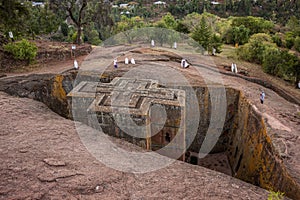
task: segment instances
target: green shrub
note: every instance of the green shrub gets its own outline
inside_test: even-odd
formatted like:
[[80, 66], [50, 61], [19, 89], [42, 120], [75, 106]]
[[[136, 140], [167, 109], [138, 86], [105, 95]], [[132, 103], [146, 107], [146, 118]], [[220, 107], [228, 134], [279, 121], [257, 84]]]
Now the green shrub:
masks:
[[296, 51], [300, 52], [300, 37], [299, 36], [297, 37], [296, 38], [294, 42], [294, 47]]
[[77, 35], [77, 31], [76, 31], [72, 34], [71, 38], [73, 43], [76, 43]]
[[93, 45], [99, 45], [101, 44], [101, 40], [99, 38], [99, 32], [98, 34], [97, 30], [92, 30], [89, 37], [88, 38], [88, 42]]
[[35, 58], [37, 54], [37, 51], [38, 49], [34, 43], [32, 43], [25, 39], [21, 39], [23, 40], [14, 43], [10, 43], [4, 46], [4, 50], [10, 53], [14, 56], [15, 59], [24, 60], [28, 61], [28, 64], [32, 62]]
[[64, 36], [68, 36], [69, 32], [69, 29], [68, 24], [64, 23], [62, 23], [61, 26], [61, 31]]
[[253, 62], [260, 64], [262, 64], [263, 60], [263, 54], [266, 49], [272, 47], [276, 47], [276, 44], [272, 43], [272, 40], [270, 35], [262, 33], [257, 33], [259, 34], [255, 34], [250, 37], [249, 42], [239, 48], [238, 55], [241, 59], [248, 61]]
[[283, 46], [283, 42], [281, 37], [279, 33], [276, 33], [276, 34], [272, 36], [272, 39], [274, 43], [277, 43], [275, 44], [279, 47], [282, 47]]
[[282, 52], [277, 48], [275, 47], [267, 47], [263, 53], [263, 61], [262, 63], [263, 71], [270, 74], [278, 76], [282, 76], [281, 55]]
[[268, 200], [283, 200], [284, 198], [284, 193], [278, 192], [280, 191], [277, 192], [271, 191], [268, 196]]
[[263, 55], [263, 63], [262, 61], [263, 71], [265, 72], [290, 81], [294, 80], [295, 76], [296, 76], [297, 68], [298, 64], [299, 64], [297, 56], [290, 53], [286, 50], [281, 50], [276, 47], [267, 47], [264, 52]]
[[[76, 43], [77, 37], [77, 31], [75, 31], [71, 37], [73, 43]], [[83, 32], [81, 35], [82, 42], [84, 38]]]
[[294, 45], [295, 39], [295, 35], [291, 32], [287, 32], [285, 36], [286, 46], [286, 48], [291, 49]]

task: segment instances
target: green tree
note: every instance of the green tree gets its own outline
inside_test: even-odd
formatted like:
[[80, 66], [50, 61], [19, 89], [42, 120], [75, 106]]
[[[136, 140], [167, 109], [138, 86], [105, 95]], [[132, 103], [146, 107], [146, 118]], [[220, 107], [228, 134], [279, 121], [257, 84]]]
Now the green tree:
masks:
[[177, 27], [176, 25], [175, 30], [182, 33], [186, 33], [186, 34], [190, 33], [188, 26], [185, 24], [183, 24], [185, 23], [181, 20], [177, 22]]
[[273, 29], [274, 25], [274, 23], [270, 21], [264, 19], [260, 17], [246, 16], [248, 17], [237, 17], [233, 18], [232, 22], [232, 26], [238, 26], [236, 27], [243, 25], [250, 30], [250, 35], [252, 35], [258, 33], [268, 33]]
[[86, 34], [87, 38], [87, 40], [90, 44], [94, 45], [98, 45], [101, 44], [101, 41], [99, 37], [99, 32], [98, 34], [97, 30], [94, 29], [90, 31], [88, 32], [90, 33]]
[[22, 5], [20, 1], [16, 0], [0, 0], [0, 31], [2, 32], [6, 32], [11, 31], [16, 35], [20, 35], [24, 34], [24, 21], [26, 21], [26, 18], [28, 14], [28, 9], [25, 3]]
[[210, 38], [211, 37], [212, 33], [206, 22], [204, 18], [201, 18], [199, 25], [197, 25], [195, 29], [192, 33], [191, 37], [197, 42], [205, 49], [209, 48]]
[[[93, 21], [99, 21], [98, 25], [103, 22], [103, 24], [106, 25], [104, 22], [110, 20], [111, 20], [110, 15], [110, 10], [106, 8], [108, 8], [107, 1], [103, 0], [49, 0], [50, 6], [53, 10], [55, 10], [57, 14], [61, 16], [62, 19], [65, 19], [70, 18], [75, 25], [76, 26], [77, 36], [76, 43], [80, 44], [82, 41], [82, 31], [85, 26], [88, 26], [89, 23]], [[97, 27], [95, 28], [99, 29], [101, 28]], [[105, 20], [103, 19], [106, 18]]]
[[169, 36], [170, 31], [167, 29], [166, 24], [162, 21], [160, 21], [154, 24], [155, 29], [153, 29], [153, 32], [151, 34], [151, 39], [153, 39], [159, 43], [161, 47], [162, 45], [163, 47], [163, 44], [168, 42]]
[[177, 26], [177, 22], [174, 17], [171, 13], [168, 13], [162, 17], [161, 21], [165, 24], [166, 28], [171, 29], [175, 29]]
[[222, 42], [222, 38], [218, 35], [217, 34], [213, 34], [210, 38], [210, 42], [208, 47], [209, 51], [211, 51], [212, 53], [213, 48], [216, 49], [216, 53], [220, 53], [222, 52], [221, 48], [223, 44]]
[[225, 35], [225, 38], [227, 43], [236, 44], [244, 44], [248, 42], [249, 38], [250, 30], [243, 25], [239, 25], [241, 26], [234, 26], [230, 29], [228, 31]]
[[243, 59], [248, 61], [255, 62], [259, 64], [261, 64], [263, 60], [263, 54], [266, 49], [270, 47], [276, 47], [276, 44], [272, 43], [272, 39], [270, 35], [263, 33], [259, 33], [251, 36], [248, 43], [247, 43], [243, 46], [241, 46], [238, 50], [238, 56]]
[[189, 14], [184, 17], [182, 21], [183, 24], [187, 27], [188, 27], [189, 32], [192, 32], [194, 30], [201, 20], [201, 15], [198, 13], [194, 13], [196, 12]]
[[291, 16], [286, 26], [289, 30], [290, 31], [294, 34], [292, 35], [299, 36], [300, 36], [300, 20], [298, 19], [296, 18], [298, 17], [292, 16]]
[[65, 22], [61, 24], [61, 31], [64, 37], [65, 35], [65, 37], [68, 36], [69, 32], [69, 28], [67, 24], [67, 22], [66, 24]]
[[128, 43], [132, 43], [134, 38], [138, 36], [139, 33], [138, 33], [137, 29], [145, 26], [145, 24], [142, 18], [138, 17], [138, 16], [130, 18], [123, 15], [121, 18], [121, 21], [116, 24], [116, 28], [115, 32], [118, 33], [122, 32], [122, 33], [125, 37], [126, 38]]
[[36, 6], [34, 7], [30, 5], [28, 6], [29, 12], [28, 19], [26, 24], [25, 27], [27, 27], [27, 32], [31, 35], [34, 40], [35, 36], [35, 35], [46, 34], [52, 33], [58, 30], [59, 25], [61, 21], [49, 8], [49, 4], [45, 4], [45, 6], [43, 7]]
[[92, 5], [90, 2], [89, 7], [89, 12], [92, 13], [92, 17], [91, 22], [92, 20], [95, 24], [95, 27], [99, 34], [100, 39], [103, 40], [107, 39], [107, 38], [111, 37], [111, 32], [112, 34], [115, 23], [113, 20], [112, 15], [112, 7], [109, 1], [103, 0], [93, 0], [94, 2]]

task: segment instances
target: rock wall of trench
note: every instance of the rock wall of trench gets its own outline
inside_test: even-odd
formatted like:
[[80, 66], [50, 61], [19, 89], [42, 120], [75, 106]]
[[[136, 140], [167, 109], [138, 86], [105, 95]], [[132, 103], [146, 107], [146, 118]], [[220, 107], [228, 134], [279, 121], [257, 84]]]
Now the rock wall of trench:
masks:
[[[273, 144], [271, 138], [268, 136], [265, 122], [261, 115], [255, 111], [253, 107], [241, 91], [230, 88], [225, 88], [227, 109], [224, 126], [222, 132], [215, 145], [209, 154], [223, 153], [227, 155], [233, 176], [237, 178], [269, 190], [284, 192], [285, 195], [293, 199], [300, 199], [300, 185], [291, 177]], [[208, 88], [202, 87], [194, 87], [197, 97], [199, 105], [200, 119], [197, 134], [188, 151], [198, 153], [203, 142], [208, 133], [207, 132], [210, 125], [212, 105]], [[193, 121], [188, 121], [187, 127], [192, 126]]]
[[231, 165], [234, 176], [245, 181], [269, 190], [284, 192], [287, 196], [293, 199], [300, 199], [300, 186], [296, 181], [292, 179], [285, 167], [282, 160], [273, 145], [270, 137], [268, 136], [265, 123], [261, 115], [256, 112], [244, 95], [240, 91], [238, 105], [238, 111], [235, 115], [230, 133], [229, 143], [226, 151]]
[[40, 101], [47, 105], [52, 110], [62, 116], [69, 118], [68, 102], [66, 97], [67, 93], [71, 91], [73, 87], [73, 83], [76, 76], [76, 72], [69, 72], [63, 75], [45, 74], [35, 74], [27, 76], [10, 77], [1, 79], [0, 82], [0, 90], [9, 94], [13, 96], [24, 97]]

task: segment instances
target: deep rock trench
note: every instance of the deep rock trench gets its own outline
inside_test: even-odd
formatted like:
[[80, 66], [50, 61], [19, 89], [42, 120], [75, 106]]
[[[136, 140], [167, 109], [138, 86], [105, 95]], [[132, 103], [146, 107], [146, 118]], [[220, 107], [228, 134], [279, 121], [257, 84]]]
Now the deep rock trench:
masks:
[[[226, 118], [225, 123], [220, 136], [214, 147], [204, 159], [198, 159], [198, 153], [206, 135], [210, 120], [211, 110], [209, 89], [202, 87], [193, 87], [196, 92], [199, 104], [200, 119], [197, 133], [193, 141], [187, 151], [185, 161], [192, 164], [196, 164], [231, 175], [237, 178], [269, 190], [284, 192], [287, 197], [294, 199], [300, 199], [300, 189], [299, 185], [290, 175], [273, 145], [271, 140], [267, 133], [265, 123], [261, 115], [256, 112], [241, 92], [231, 88], [225, 88], [227, 100]], [[70, 106], [67, 100], [67, 95], [73, 88], [77, 72], [71, 71], [58, 75], [48, 74], [23, 76], [0, 79], [0, 90], [14, 96], [31, 98], [42, 102], [58, 114], [66, 118], [72, 119], [70, 112]], [[108, 76], [103, 76], [101, 81], [105, 82], [109, 82], [113, 79]], [[97, 77], [85, 76], [81, 79], [87, 80], [94, 80], [99, 78]]]

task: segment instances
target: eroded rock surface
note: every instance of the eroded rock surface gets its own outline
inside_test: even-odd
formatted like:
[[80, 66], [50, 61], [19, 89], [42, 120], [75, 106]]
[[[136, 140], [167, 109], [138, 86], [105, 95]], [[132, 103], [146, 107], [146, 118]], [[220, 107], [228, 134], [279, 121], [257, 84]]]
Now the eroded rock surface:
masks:
[[[267, 191], [229, 176], [197, 166], [193, 166], [179, 161], [163, 169], [145, 174], [129, 174], [120, 172], [107, 167], [91, 156], [79, 139], [74, 126], [74, 122], [63, 118], [54, 113], [43, 104], [26, 98], [19, 98], [0, 93], [1, 122], [0, 127], [0, 152], [1, 156], [0, 169], [0, 198], [5, 199], [122, 199], [147, 199], [151, 198], [166, 199], [258, 199], [266, 199], [268, 195]], [[113, 140], [125, 149], [139, 151], [138, 147], [119, 140]]]

